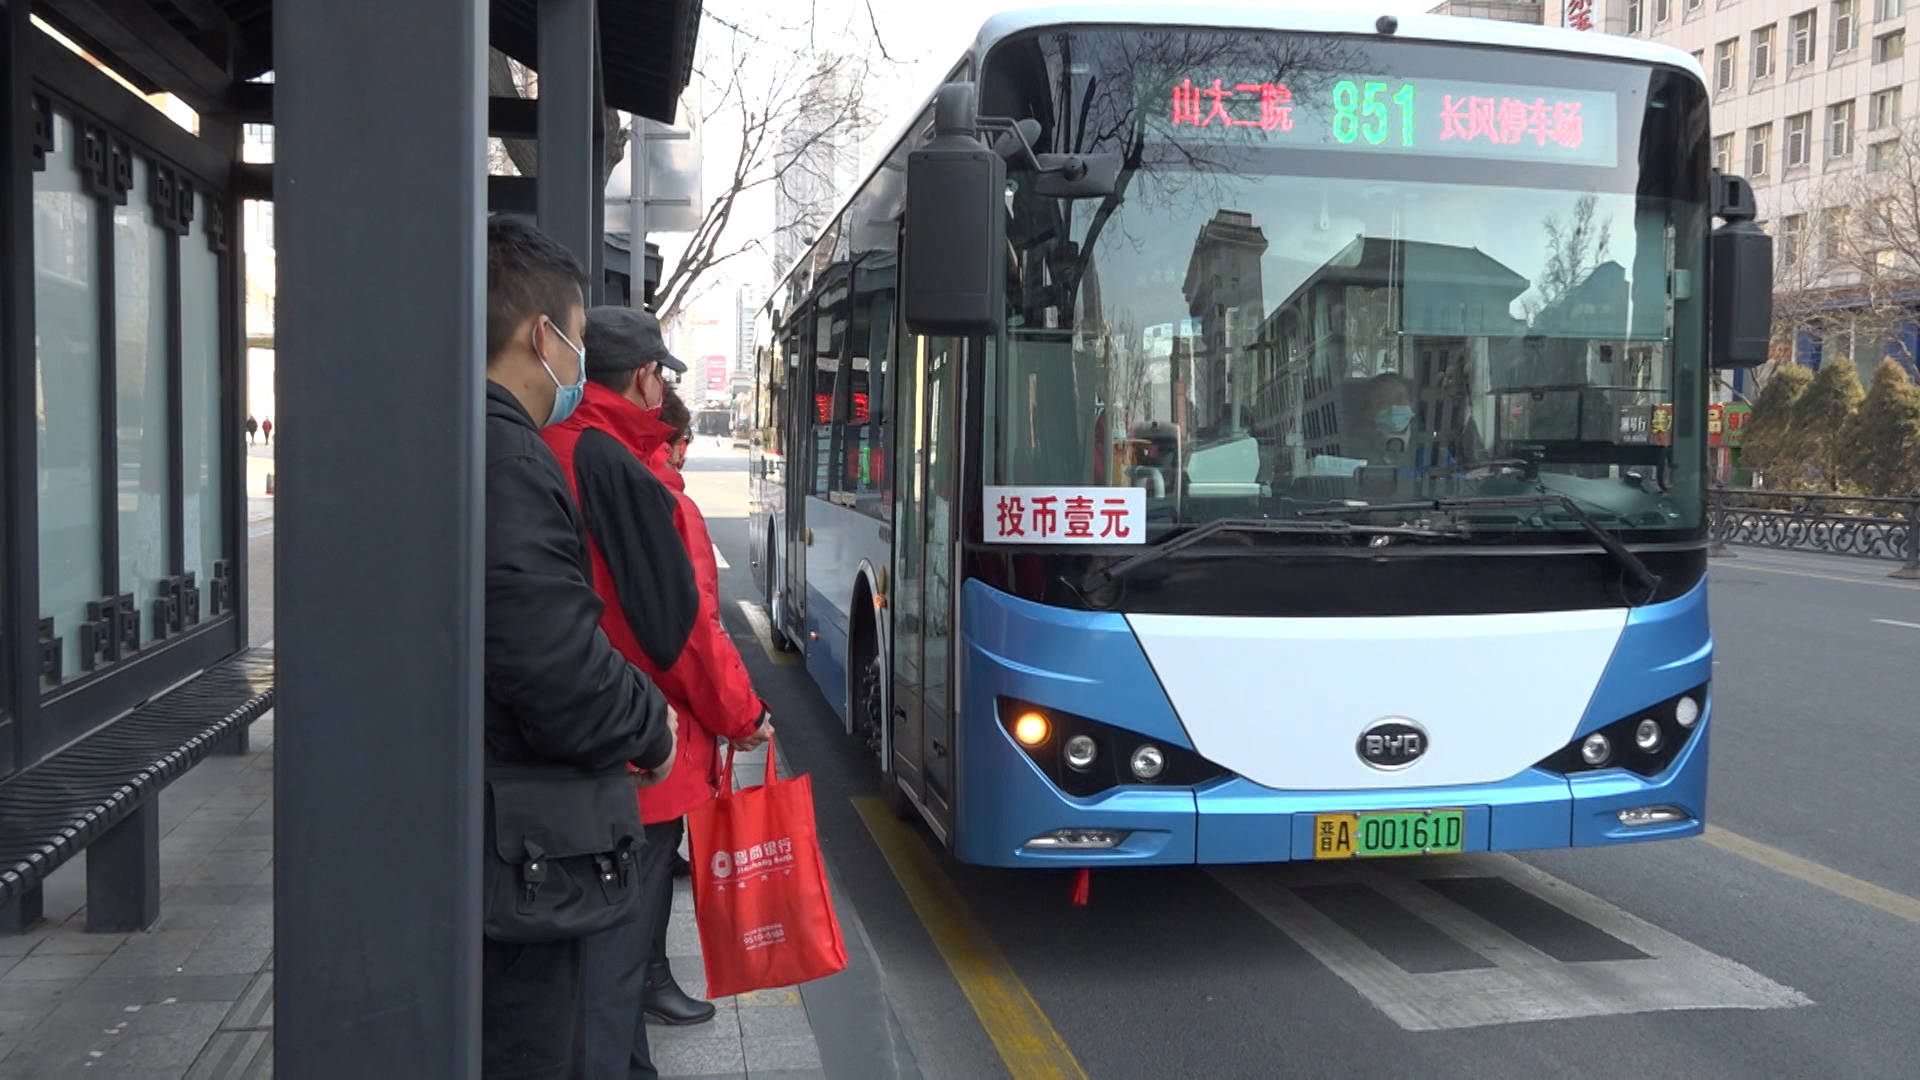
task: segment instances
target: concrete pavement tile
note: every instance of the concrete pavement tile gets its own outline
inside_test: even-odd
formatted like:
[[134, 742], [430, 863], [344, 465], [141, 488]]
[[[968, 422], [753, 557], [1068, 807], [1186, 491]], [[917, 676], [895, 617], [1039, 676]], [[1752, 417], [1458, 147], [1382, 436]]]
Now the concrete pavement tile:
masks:
[[666, 951], [668, 956], [690, 955], [697, 956], [701, 954], [698, 926], [691, 914], [684, 917], [674, 917], [670, 919], [667, 929]]
[[82, 1076], [120, 1077], [129, 1069], [171, 1070], [166, 1074], [178, 1078], [198, 1057], [211, 1032], [187, 1031], [166, 1035], [112, 1036], [97, 1032], [89, 1038], [54, 1036], [42, 1041], [37, 1034], [31, 1045], [18, 1048], [4, 1064], [8, 1068], [18, 1064], [64, 1069], [63, 1078]]
[[743, 1005], [740, 1009], [742, 1036], [747, 1043], [753, 1044], [763, 1040], [782, 1041], [805, 1040], [811, 1042], [815, 1039], [805, 1008], [750, 1008]]
[[823, 1067], [799, 1069], [752, 1069], [749, 1074], [749, 1080], [827, 1080], [827, 1074]]
[[38, 981], [67, 981], [84, 978], [99, 968], [107, 957], [97, 954], [42, 955], [36, 950], [35, 954], [20, 961], [1, 978], [11, 982]]
[[660, 1080], [749, 1080], [748, 1074], [744, 1072], [732, 1073], [704, 1074], [697, 1076], [688, 1076], [675, 1073], [671, 1074], [662, 1072]]
[[0, 935], [0, 957], [22, 957], [34, 951], [38, 946], [50, 933], [52, 928], [47, 924], [40, 924], [23, 933]]
[[274, 942], [274, 933], [272, 925], [222, 923], [213, 927], [200, 948], [201, 951], [251, 949], [270, 950]]
[[178, 930], [210, 930], [218, 926], [228, 917], [232, 909], [224, 906], [200, 904], [163, 904], [160, 916], [150, 932], [162, 932]]
[[106, 955], [115, 951], [131, 936], [127, 934], [95, 934], [81, 930], [59, 932], [49, 935], [33, 953], [35, 957], [62, 955]]
[[193, 953], [182, 966], [181, 974], [193, 975], [255, 974], [262, 970], [271, 948], [262, 946], [250, 948], [203, 948]]
[[65, 991], [63, 995], [66, 999], [103, 1001], [122, 1006], [164, 1003], [168, 1001], [231, 1004], [243, 994], [252, 979], [250, 975], [172, 975], [141, 977], [108, 977], [97, 975]]
[[[651, 1056], [657, 1071], [663, 1076], [723, 1074], [740, 1074], [747, 1070], [746, 1058], [736, 1030], [722, 1038], [687, 1037], [690, 1029], [663, 1029], [649, 1027], [648, 1032]], [[676, 1037], [656, 1037], [656, 1033]]]
[[[16, 1040], [24, 1036], [65, 1002], [57, 1000], [44, 1009], [24, 1010], [11, 1009], [0, 1011], [0, 1039]], [[0, 1058], [4, 1058], [4, 1053], [0, 1053]]]
[[758, 1076], [768, 1070], [789, 1070], [822, 1069], [822, 1063], [817, 1045], [810, 1033], [803, 1038], [760, 1038], [748, 1037], [743, 1043], [747, 1070], [751, 1076]]
[[257, 851], [271, 852], [273, 847], [273, 838], [271, 828], [260, 831], [251, 831], [242, 827], [220, 843], [214, 850], [220, 852]]
[[247, 896], [248, 885], [227, 885], [179, 884], [163, 892], [162, 907], [170, 903], [187, 904], [202, 904], [232, 906], [243, 903]]
[[267, 852], [238, 852], [224, 851], [210, 854], [174, 879], [178, 885], [253, 885], [263, 870], [270, 865], [271, 855]]
[[105, 1001], [72, 1000], [65, 1002], [35, 1028], [32, 1034], [34, 1040], [61, 1038], [71, 1042], [80, 1036], [98, 1042], [95, 1036], [129, 1037], [146, 1036], [198, 1035], [202, 1042], [216, 1030], [229, 1008], [224, 1003], [165, 1001], [149, 1004], [122, 1005]]
[[271, 971], [258, 975], [240, 999], [236, 1001], [220, 1026], [224, 1029], [239, 1030], [273, 1027], [274, 983]]
[[184, 1080], [227, 1080], [238, 1077], [271, 1075], [272, 1032], [264, 1030], [216, 1033], [186, 1075]]
[[33, 981], [11, 982], [0, 978], [0, 1015], [12, 1015], [16, 1017], [33, 1016], [35, 1022], [49, 1014], [62, 1002], [77, 994], [83, 980], [51, 981], [37, 982]]

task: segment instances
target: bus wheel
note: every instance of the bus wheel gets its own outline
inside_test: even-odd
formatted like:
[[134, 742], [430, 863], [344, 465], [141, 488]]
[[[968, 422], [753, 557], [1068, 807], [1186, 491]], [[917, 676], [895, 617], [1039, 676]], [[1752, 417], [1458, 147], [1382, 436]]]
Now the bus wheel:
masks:
[[898, 818], [909, 821], [913, 815], [911, 803], [900, 787], [885, 751], [883, 673], [877, 646], [877, 634], [869, 629], [863, 637], [859, 655], [861, 662], [856, 691], [857, 699], [853, 713], [856, 724], [855, 732], [880, 768], [880, 792], [883, 803]]
[[769, 637], [775, 652], [790, 653], [796, 651], [794, 644], [785, 632], [781, 624], [785, 613], [776, 606], [775, 601], [777, 563], [774, 559], [775, 540], [770, 537], [767, 548], [766, 565], [767, 588], [765, 607], [769, 629]]

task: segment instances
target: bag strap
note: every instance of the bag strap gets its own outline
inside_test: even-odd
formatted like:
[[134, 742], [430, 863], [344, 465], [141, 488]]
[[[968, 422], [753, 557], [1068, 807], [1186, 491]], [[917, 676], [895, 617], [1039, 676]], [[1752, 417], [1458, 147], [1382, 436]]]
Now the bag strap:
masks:
[[[726, 749], [721, 772], [719, 798], [725, 798], [734, 793], [734, 750], [730, 743]], [[774, 739], [770, 736], [766, 746], [767, 752], [763, 784], [770, 785], [776, 781], [776, 759]]]

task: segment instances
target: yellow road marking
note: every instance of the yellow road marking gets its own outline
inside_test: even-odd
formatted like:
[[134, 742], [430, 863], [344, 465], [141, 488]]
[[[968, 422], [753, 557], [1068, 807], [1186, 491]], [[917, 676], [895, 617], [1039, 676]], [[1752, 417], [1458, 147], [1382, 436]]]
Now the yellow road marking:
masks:
[[1707, 842], [1723, 850], [1781, 873], [1915, 924], [1920, 924], [1920, 900], [1852, 876], [1714, 825], [1707, 825], [1703, 839]]
[[876, 798], [864, 797], [852, 800], [892, 870], [1014, 1080], [1086, 1080], [1087, 1075], [995, 943], [942, 872], [925, 845]]
[[1892, 588], [1907, 591], [1920, 591], [1920, 585], [1911, 585], [1891, 580], [1879, 580], [1748, 564], [1729, 563], [1722, 561], [1711, 565], [1709, 573], [1716, 569], [1746, 570], [1755, 572], [1770, 573], [1841, 582]]

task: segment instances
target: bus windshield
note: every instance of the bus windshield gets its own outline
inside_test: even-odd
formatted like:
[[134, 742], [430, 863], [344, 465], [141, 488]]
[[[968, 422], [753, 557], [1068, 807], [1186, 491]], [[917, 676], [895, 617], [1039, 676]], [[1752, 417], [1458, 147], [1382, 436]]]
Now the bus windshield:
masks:
[[[1049, 197], [1029, 164], [1010, 164], [1008, 329], [989, 349], [988, 484], [1145, 487], [1150, 533], [1226, 517], [1285, 517], [1331, 506], [1400, 505], [1381, 519], [1409, 521], [1408, 500], [1546, 489], [1574, 497], [1608, 528], [1670, 537], [1702, 528], [1707, 108], [1698, 80], [1677, 70], [1470, 46], [1266, 32], [1106, 29], [1043, 32], [999, 45], [982, 68], [982, 114], [1039, 120], [1038, 152], [1119, 155], [1118, 191], [1096, 199]], [[1514, 528], [1574, 528], [1538, 515], [1508, 514]]]

